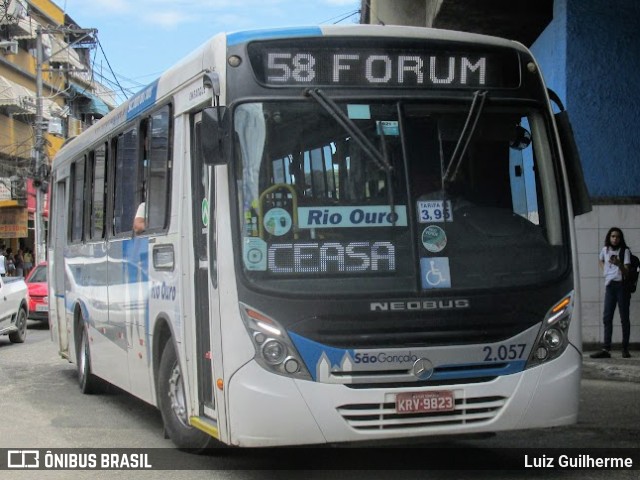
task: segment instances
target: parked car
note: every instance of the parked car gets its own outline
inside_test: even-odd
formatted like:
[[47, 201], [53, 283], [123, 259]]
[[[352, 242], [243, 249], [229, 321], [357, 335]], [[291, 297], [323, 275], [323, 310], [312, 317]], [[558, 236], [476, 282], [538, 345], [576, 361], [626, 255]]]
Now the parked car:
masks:
[[27, 329], [28, 305], [28, 289], [22, 277], [0, 277], [0, 335], [9, 335], [9, 340], [13, 343], [23, 343], [26, 337]]
[[47, 269], [47, 262], [42, 262], [32, 269], [25, 281], [28, 287], [29, 299], [29, 319], [48, 322], [48, 313], [49, 309], [48, 294]]

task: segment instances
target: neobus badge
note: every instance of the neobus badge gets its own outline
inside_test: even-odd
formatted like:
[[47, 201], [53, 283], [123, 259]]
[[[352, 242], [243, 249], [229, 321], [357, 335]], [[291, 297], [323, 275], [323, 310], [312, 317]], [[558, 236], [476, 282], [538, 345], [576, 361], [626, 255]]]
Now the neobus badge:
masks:
[[429, 300], [407, 301], [388, 301], [370, 302], [370, 311], [379, 311], [383, 312], [392, 311], [416, 311], [437, 310], [466, 309], [470, 307], [470, 301], [467, 299], [443, 299], [439, 300]]

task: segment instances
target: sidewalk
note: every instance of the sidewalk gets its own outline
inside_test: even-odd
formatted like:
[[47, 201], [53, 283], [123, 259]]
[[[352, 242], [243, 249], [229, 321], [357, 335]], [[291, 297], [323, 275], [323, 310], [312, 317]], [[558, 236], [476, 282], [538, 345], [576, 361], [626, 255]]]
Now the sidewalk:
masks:
[[640, 350], [634, 348], [630, 348], [631, 358], [625, 359], [621, 357], [621, 348], [614, 348], [611, 352], [611, 358], [607, 359], [594, 359], [590, 358], [591, 354], [600, 351], [599, 347], [585, 345], [583, 353], [583, 367], [582, 376], [586, 379], [592, 379], [622, 381], [640, 383]]

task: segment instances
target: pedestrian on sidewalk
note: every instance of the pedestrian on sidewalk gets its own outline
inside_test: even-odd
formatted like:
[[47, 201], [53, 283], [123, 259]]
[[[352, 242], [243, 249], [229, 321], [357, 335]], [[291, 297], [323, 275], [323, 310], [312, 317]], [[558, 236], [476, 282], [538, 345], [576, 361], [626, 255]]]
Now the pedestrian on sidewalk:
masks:
[[15, 272], [14, 256], [11, 248], [7, 248], [6, 251], [5, 255], [6, 275], [9, 276], [14, 276]]
[[26, 278], [33, 267], [33, 257], [32, 250], [29, 248], [25, 248], [24, 255], [23, 254], [24, 266], [24, 275]]
[[[618, 305], [622, 326], [622, 358], [630, 358], [629, 348], [630, 332], [630, 292], [623, 286], [623, 276], [628, 273], [630, 265], [630, 250], [627, 248], [622, 230], [616, 227], [611, 227], [605, 238], [604, 246], [599, 255], [599, 262], [604, 275], [605, 285], [604, 312], [603, 311], [604, 338], [602, 350], [591, 355], [591, 358], [611, 358], [610, 354], [612, 338], [613, 318], [616, 307]], [[620, 259], [621, 248], [625, 257]]]
[[0, 245], [0, 276], [4, 277], [6, 274], [6, 264], [5, 249], [4, 245]]
[[15, 276], [19, 277], [23, 277], [24, 275], [24, 266], [23, 253], [21, 249], [20, 250], [19, 248], [14, 257], [15, 272]]

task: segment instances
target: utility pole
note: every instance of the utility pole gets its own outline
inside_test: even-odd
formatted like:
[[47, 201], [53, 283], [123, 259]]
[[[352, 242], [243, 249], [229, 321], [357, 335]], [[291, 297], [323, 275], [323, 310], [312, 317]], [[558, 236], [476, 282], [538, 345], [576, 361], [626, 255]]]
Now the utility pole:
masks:
[[[36, 32], [37, 37], [36, 52], [36, 109], [35, 132], [35, 174], [38, 175], [43, 171], [42, 165], [45, 158], [43, 129], [44, 125], [43, 108], [43, 55], [42, 28], [38, 26]], [[34, 220], [35, 234], [35, 264], [45, 260], [46, 256], [45, 232], [43, 215], [44, 211], [44, 194], [40, 186], [36, 186], [36, 204]]]

